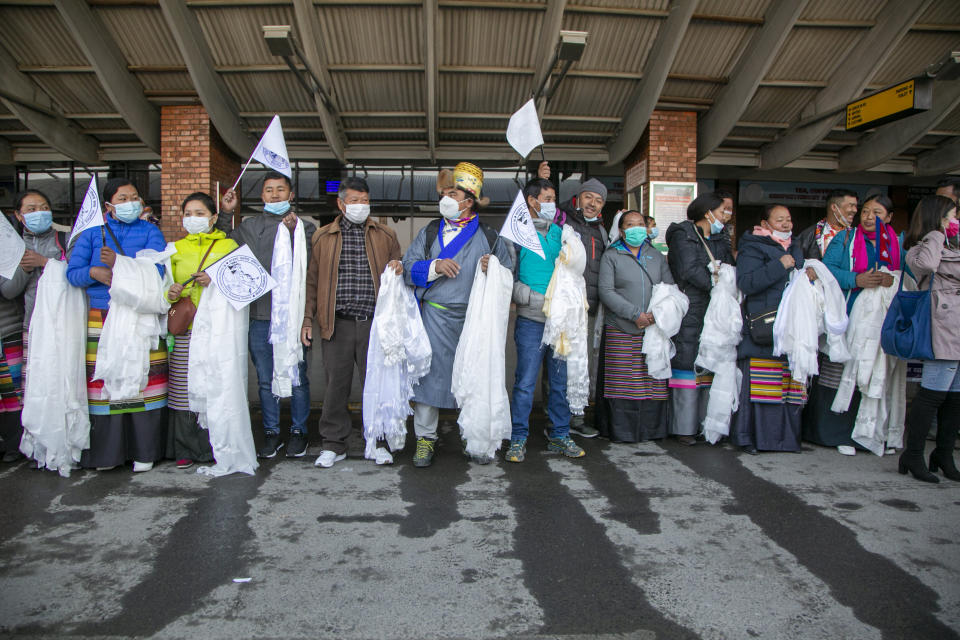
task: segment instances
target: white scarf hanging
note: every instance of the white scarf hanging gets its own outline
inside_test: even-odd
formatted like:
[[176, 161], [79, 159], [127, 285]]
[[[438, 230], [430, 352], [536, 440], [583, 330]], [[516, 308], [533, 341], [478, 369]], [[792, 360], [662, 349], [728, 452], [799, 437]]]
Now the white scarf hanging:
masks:
[[362, 400], [365, 447], [365, 459], [375, 459], [377, 440], [384, 438], [392, 451], [403, 449], [406, 437], [406, 418], [413, 413], [410, 404], [415, 383], [429, 372], [432, 354], [429, 339], [424, 328], [418, 304], [412, 291], [390, 266], [381, 275], [380, 286], [370, 333], [367, 356], [367, 365]]
[[214, 282], [203, 291], [193, 323], [188, 355], [188, 398], [190, 410], [198, 414], [200, 426], [208, 431], [215, 465], [198, 467], [197, 473], [213, 476], [222, 476], [237, 472], [253, 475], [258, 466], [252, 434], [247, 396], [248, 349], [247, 342], [249, 305], [236, 310], [219, 290]]
[[[722, 437], [729, 435], [731, 415], [738, 409], [742, 375], [736, 364], [738, 346], [742, 338], [742, 315], [740, 309], [741, 295], [736, 286], [736, 272], [733, 266], [721, 263], [718, 278], [711, 291], [711, 296], [704, 318], [704, 329], [700, 338], [698, 354], [694, 364], [715, 373], [709, 392], [706, 414], [703, 425], [705, 439], [713, 445]], [[715, 263], [710, 264], [712, 272]]]
[[[855, 441], [877, 455], [883, 455], [888, 436], [889, 418], [895, 418], [901, 426], [905, 403], [905, 368], [898, 359], [888, 356], [880, 346], [881, 329], [888, 309], [897, 292], [897, 286], [901, 275], [899, 271], [891, 272], [883, 266], [880, 271], [894, 276], [893, 286], [862, 289], [851, 310], [849, 326], [845, 335], [849, 352], [855, 355], [846, 362], [831, 410], [837, 413], [844, 413], [849, 410], [854, 388], [860, 388], [861, 399], [852, 436]], [[903, 437], [895, 428], [894, 438]]]
[[564, 225], [561, 237], [562, 248], [555, 262], [555, 267], [545, 295], [543, 309], [546, 319], [541, 343], [551, 346], [556, 358], [567, 361], [567, 400], [572, 415], [583, 415], [585, 406], [589, 403], [589, 379], [586, 287], [583, 273], [586, 262], [586, 255], [582, 242], [571, 226]]
[[844, 337], [844, 333], [848, 326], [848, 319], [846, 311], [846, 299], [837, 281], [826, 265], [819, 260], [809, 259], [804, 262], [804, 269], [811, 268], [816, 272], [817, 279], [813, 284], [817, 294], [818, 308], [821, 312], [818, 316], [818, 330], [821, 335], [826, 334], [825, 344], [826, 348], [825, 352], [832, 362], [839, 363], [846, 362], [850, 357]]
[[653, 286], [650, 302], [647, 311], [654, 314], [656, 323], [645, 328], [642, 351], [645, 356], [649, 375], [656, 379], [668, 379], [672, 376], [671, 359], [677, 353], [671, 338], [679, 332], [681, 322], [689, 307], [689, 299], [675, 284], [659, 283]]
[[156, 348], [160, 339], [166, 335], [166, 313], [171, 305], [164, 294], [170, 271], [168, 263], [162, 278], [156, 264], [166, 261], [170, 254], [169, 250], [162, 253], [147, 249], [138, 253], [136, 258], [118, 255], [113, 268], [109, 312], [103, 325], [97, 352], [94, 379], [104, 381], [103, 398], [113, 400], [122, 400], [136, 397], [148, 382], [151, 349]]
[[291, 397], [293, 386], [299, 386], [299, 365], [303, 360], [303, 348], [300, 341], [300, 333], [304, 314], [306, 294], [305, 285], [307, 256], [305, 234], [302, 221], [298, 219], [293, 235], [293, 243], [285, 223], [278, 224], [271, 264], [271, 275], [278, 282], [271, 294], [272, 298], [269, 342], [273, 345], [273, 365], [272, 394], [278, 398]]
[[505, 348], [508, 320], [513, 284], [513, 277], [510, 270], [502, 266], [496, 256], [490, 255], [486, 275], [477, 267], [467, 308], [465, 321], [456, 352], [453, 366], [451, 390], [460, 408], [458, 421], [466, 444], [466, 451], [469, 455], [491, 458], [511, 434], [511, 418], [505, 378]]
[[68, 478], [71, 469], [78, 467], [82, 450], [89, 448], [89, 413], [87, 401], [85, 354], [86, 350], [86, 320], [87, 306], [83, 290], [70, 285], [66, 278], [66, 262], [50, 259], [47, 263], [38, 282], [35, 305], [29, 329], [30, 341], [25, 373], [24, 405], [21, 416], [24, 431], [20, 446], [21, 452], [37, 462], [39, 468], [46, 468]]

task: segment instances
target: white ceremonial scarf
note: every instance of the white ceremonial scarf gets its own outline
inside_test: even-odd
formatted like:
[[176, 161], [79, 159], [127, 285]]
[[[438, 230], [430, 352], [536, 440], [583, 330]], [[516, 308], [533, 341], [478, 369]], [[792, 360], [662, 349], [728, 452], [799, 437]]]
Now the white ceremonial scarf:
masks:
[[646, 357], [649, 375], [656, 379], [668, 379], [672, 376], [671, 360], [677, 350], [670, 339], [679, 332], [681, 322], [689, 307], [689, 298], [675, 285], [662, 282], [654, 285], [648, 310], [654, 314], [656, 323], [645, 328], [642, 351]]
[[293, 386], [299, 386], [299, 365], [303, 360], [303, 347], [300, 341], [300, 335], [305, 307], [306, 291], [305, 285], [307, 256], [305, 234], [302, 221], [298, 219], [293, 235], [292, 244], [289, 231], [283, 222], [278, 225], [271, 265], [271, 275], [278, 283], [271, 293], [272, 299], [269, 342], [273, 345], [273, 365], [272, 394], [278, 398], [291, 397]]

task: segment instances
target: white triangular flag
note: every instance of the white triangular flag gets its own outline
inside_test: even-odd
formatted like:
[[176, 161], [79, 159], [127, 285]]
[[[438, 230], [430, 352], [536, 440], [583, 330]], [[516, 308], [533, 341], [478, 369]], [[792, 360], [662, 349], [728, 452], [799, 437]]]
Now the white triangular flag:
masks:
[[542, 258], [546, 258], [526, 203], [522, 189], [517, 195], [500, 231], [500, 235], [510, 240], [515, 244], [526, 248], [538, 254]]
[[72, 245], [76, 237], [89, 228], [103, 225], [104, 221], [95, 174], [92, 175], [70, 236], [68, 246]]
[[252, 155], [252, 159], [256, 159], [267, 167], [292, 178], [292, 173], [279, 116], [275, 115], [264, 133]]
[[261, 264], [246, 244], [203, 269], [210, 277], [213, 283], [237, 311], [267, 293], [277, 286], [277, 282]]
[[511, 116], [507, 127], [506, 136], [508, 142], [524, 159], [536, 147], [545, 144], [543, 139], [534, 99], [530, 100]]
[[0, 213], [0, 276], [9, 279], [13, 277], [23, 257], [25, 250], [25, 244], [22, 237], [17, 232], [4, 214]]

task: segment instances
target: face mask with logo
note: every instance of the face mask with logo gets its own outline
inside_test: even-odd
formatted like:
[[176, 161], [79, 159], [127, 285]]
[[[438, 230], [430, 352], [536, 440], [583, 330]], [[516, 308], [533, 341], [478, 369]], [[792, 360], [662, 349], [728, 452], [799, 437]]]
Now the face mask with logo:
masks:
[[647, 238], [647, 230], [641, 226], [635, 226], [624, 230], [624, 236], [626, 243], [633, 247], [640, 247]]
[[285, 201], [265, 203], [264, 206], [264, 211], [273, 215], [279, 215], [277, 216], [285, 215], [290, 209], [290, 202], [286, 200]]
[[792, 235], [792, 231], [783, 231], [771, 230], [772, 235], [776, 238], [783, 240], [787, 240], [791, 239]]
[[131, 223], [138, 219], [142, 211], [142, 203], [138, 200], [119, 203], [114, 205], [114, 216], [120, 221], [124, 223]]
[[43, 233], [51, 227], [52, 223], [52, 212], [48, 210], [35, 211], [24, 214], [24, 223], [28, 230], [35, 234]]
[[346, 219], [355, 224], [363, 224], [369, 216], [370, 210], [370, 204], [349, 204], [345, 205], [344, 215]]
[[439, 202], [439, 209], [440, 213], [445, 219], [452, 220], [458, 219], [460, 216], [460, 202], [449, 196], [443, 196]]
[[647, 234], [650, 239], [654, 239], [658, 237], [658, 228], [656, 227], [652, 227], [654, 228], [649, 229], [647, 233]]
[[185, 216], [183, 219], [183, 226], [187, 233], [192, 235], [193, 234], [205, 233], [209, 231], [211, 219], [200, 216]]
[[540, 209], [538, 215], [540, 218], [552, 221], [556, 215], [556, 204], [551, 202], [541, 202], [540, 205]]

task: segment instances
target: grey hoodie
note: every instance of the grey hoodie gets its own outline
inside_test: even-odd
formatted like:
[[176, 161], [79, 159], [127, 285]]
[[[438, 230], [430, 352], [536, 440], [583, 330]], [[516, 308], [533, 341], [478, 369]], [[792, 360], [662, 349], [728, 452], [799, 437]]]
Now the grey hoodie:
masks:
[[[9, 304], [0, 309], [0, 334], [5, 336], [20, 330], [13, 330], [14, 316], [19, 316], [23, 330], [28, 328], [35, 304], [37, 284], [43, 269], [35, 268], [29, 273], [18, 267], [11, 279], [0, 277], [0, 294], [7, 300], [16, 300], [16, 306], [20, 306], [19, 296], [23, 295], [22, 306], [15, 314]], [[66, 247], [67, 234], [61, 234], [58, 239], [58, 232], [52, 228], [41, 234], [34, 234], [28, 230], [24, 230], [23, 237], [26, 248], [51, 259], [60, 260], [63, 256], [61, 247]]]

